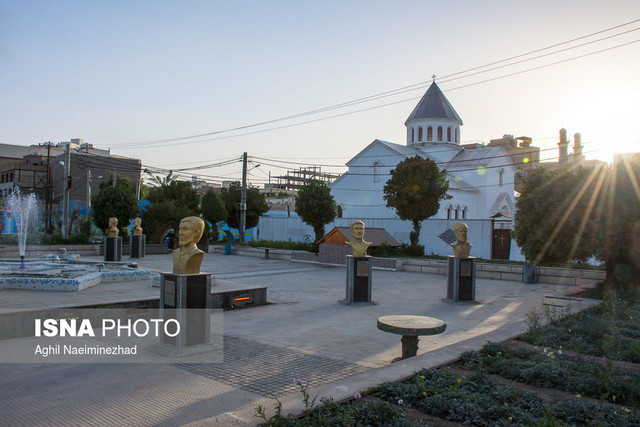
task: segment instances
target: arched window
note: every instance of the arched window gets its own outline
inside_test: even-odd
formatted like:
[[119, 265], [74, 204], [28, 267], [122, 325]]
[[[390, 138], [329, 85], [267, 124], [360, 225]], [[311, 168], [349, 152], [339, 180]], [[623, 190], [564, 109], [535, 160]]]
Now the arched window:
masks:
[[452, 209], [453, 209], [451, 205], [447, 208], [447, 219], [451, 219], [452, 217]]
[[455, 219], [459, 219], [459, 214], [460, 208], [458, 205], [455, 210]]
[[458, 137], [458, 129], [456, 126], [455, 131], [455, 142], [459, 142]]
[[379, 182], [380, 180], [380, 164], [377, 160], [373, 165], [373, 182]]
[[433, 137], [433, 130], [431, 126], [430, 125], [427, 129], [427, 141], [432, 141]]
[[338, 218], [342, 218], [343, 216], [343, 209], [341, 205], [338, 205], [337, 208], [337, 216]]
[[447, 129], [447, 141], [450, 142], [451, 142], [451, 129], [449, 126]]
[[504, 182], [503, 184], [504, 169], [502, 168], [500, 168], [498, 172], [499, 174], [499, 186], [503, 186]]
[[443, 135], [443, 130], [441, 126], [439, 126], [437, 131], [437, 135], [438, 141], [442, 141]]
[[411, 128], [411, 142], [415, 142], [415, 129], [413, 128]]
[[422, 141], [423, 135], [423, 131], [422, 127], [419, 127], [418, 130], [418, 141]]
[[467, 217], [468, 207], [465, 206], [462, 211], [462, 219], [466, 219]]

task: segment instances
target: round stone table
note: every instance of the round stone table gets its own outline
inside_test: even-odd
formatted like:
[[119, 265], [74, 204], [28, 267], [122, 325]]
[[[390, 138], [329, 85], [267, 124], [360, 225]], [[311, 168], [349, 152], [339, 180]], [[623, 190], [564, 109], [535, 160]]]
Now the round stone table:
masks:
[[443, 333], [446, 329], [446, 323], [439, 319], [427, 316], [409, 315], [389, 315], [377, 318], [377, 326], [380, 330], [400, 335], [402, 335], [402, 359], [415, 356], [418, 349], [418, 336], [429, 335], [435, 335]]

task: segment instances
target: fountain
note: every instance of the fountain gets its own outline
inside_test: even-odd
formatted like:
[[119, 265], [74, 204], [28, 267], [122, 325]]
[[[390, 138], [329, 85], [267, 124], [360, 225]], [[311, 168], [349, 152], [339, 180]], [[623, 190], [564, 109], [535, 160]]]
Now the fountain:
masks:
[[36, 194], [31, 194], [23, 195], [17, 187], [7, 198], [5, 202], [5, 210], [9, 211], [9, 218], [14, 219], [16, 232], [18, 239], [19, 254], [21, 262], [20, 268], [25, 268], [24, 261], [28, 234], [30, 226], [37, 229], [38, 217]]
[[38, 259], [25, 260], [28, 232], [38, 232], [38, 214], [37, 200], [35, 194], [24, 195], [17, 189], [7, 197], [3, 209], [9, 213], [5, 216], [5, 229], [8, 234], [17, 234], [20, 264], [18, 268], [16, 259], [0, 259], [0, 289], [20, 289], [66, 291], [78, 291], [101, 283], [113, 281], [146, 280], [154, 280], [154, 273], [139, 269], [129, 263], [123, 262], [110, 263], [106, 268], [103, 262], [83, 260], [76, 254], [67, 254], [65, 248], [58, 254], [50, 254]]

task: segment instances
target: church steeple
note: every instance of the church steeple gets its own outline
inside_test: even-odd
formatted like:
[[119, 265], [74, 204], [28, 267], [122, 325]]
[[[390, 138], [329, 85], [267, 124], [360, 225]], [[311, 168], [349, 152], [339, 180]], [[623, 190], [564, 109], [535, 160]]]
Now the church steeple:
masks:
[[460, 140], [460, 127], [463, 123], [460, 117], [435, 82], [435, 75], [432, 76], [434, 80], [430, 87], [416, 106], [405, 123], [407, 130], [407, 145], [418, 143], [431, 142], [441, 142], [459, 144]]

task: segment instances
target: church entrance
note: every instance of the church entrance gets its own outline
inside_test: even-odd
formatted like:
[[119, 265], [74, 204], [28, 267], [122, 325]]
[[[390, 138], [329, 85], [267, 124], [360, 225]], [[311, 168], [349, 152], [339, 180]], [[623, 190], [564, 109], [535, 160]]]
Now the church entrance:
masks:
[[511, 246], [511, 230], [512, 224], [511, 217], [503, 213], [498, 213], [492, 217], [493, 226], [492, 235], [492, 259], [497, 259], [508, 260], [509, 258]]

